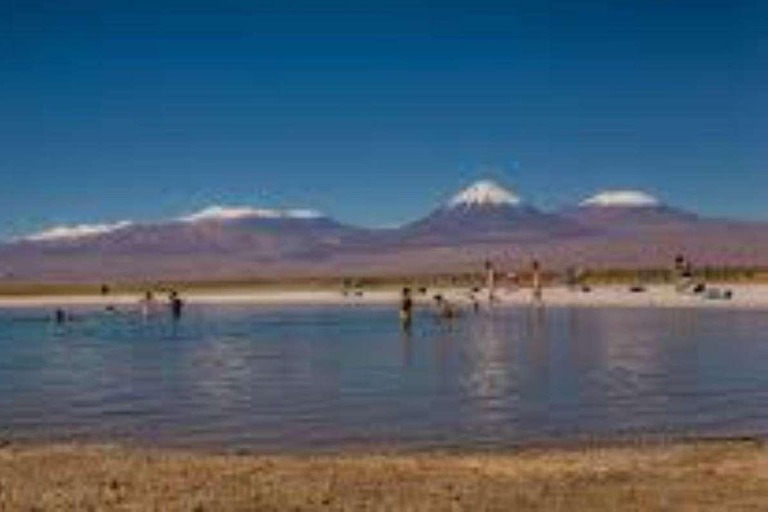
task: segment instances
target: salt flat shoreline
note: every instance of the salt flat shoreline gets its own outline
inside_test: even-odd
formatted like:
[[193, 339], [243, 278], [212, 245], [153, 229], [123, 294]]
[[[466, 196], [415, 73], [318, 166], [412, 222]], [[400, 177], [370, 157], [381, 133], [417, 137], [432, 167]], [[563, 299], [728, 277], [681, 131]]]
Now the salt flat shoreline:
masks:
[[[595, 286], [590, 293], [569, 290], [563, 287], [546, 288], [544, 292], [544, 305], [558, 307], [705, 308], [759, 310], [768, 310], [768, 285], [758, 284], [728, 284], [715, 287], [733, 291], [733, 298], [729, 300], [712, 300], [696, 295], [679, 294], [669, 285], [649, 286], [644, 293], [631, 293], [628, 286]], [[234, 289], [211, 292], [190, 292], [182, 295], [187, 304], [214, 305], [238, 304], [260, 306], [320, 306], [325, 305], [342, 306], [389, 305], [396, 307], [400, 296], [398, 290], [381, 290], [363, 291], [362, 296], [357, 296], [353, 293], [344, 294], [340, 291], [322, 290], [261, 291], [257, 290]], [[114, 306], [125, 307], [138, 307], [140, 296], [133, 294], [118, 294], [109, 296], [91, 295], [0, 296], [0, 308], [100, 307]], [[427, 291], [426, 295], [415, 294], [417, 306], [432, 306], [432, 296], [438, 293], [456, 305], [468, 307], [472, 302], [470, 290], [454, 288], [434, 288]], [[494, 307], [518, 307], [531, 305], [531, 289], [522, 288], [517, 290], [498, 290]], [[475, 294], [482, 308], [488, 307], [487, 292], [481, 291]], [[163, 301], [164, 297], [158, 297], [158, 301]]]
[[438, 453], [340, 453], [317, 455], [218, 454], [100, 445], [10, 445], [0, 448], [0, 510], [297, 510], [406, 510], [420, 511], [465, 510], [469, 511], [674, 510], [689, 511], [762, 510], [768, 501], [768, 451], [763, 443], [751, 439], [638, 446], [556, 448], [498, 452]]

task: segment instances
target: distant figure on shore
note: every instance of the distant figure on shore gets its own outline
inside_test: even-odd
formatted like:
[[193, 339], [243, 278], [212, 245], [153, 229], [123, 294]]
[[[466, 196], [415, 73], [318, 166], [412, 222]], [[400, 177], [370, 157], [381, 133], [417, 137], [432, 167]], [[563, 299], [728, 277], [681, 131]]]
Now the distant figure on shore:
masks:
[[169, 297], [170, 304], [172, 315], [174, 319], [180, 319], [183, 311], [184, 303], [176, 291], [172, 291]]
[[411, 295], [411, 289], [406, 287], [402, 289], [401, 299], [400, 306], [400, 317], [401, 323], [404, 329], [410, 328], [412, 321], [412, 317], [413, 301]]
[[102, 284], [100, 288], [100, 292], [102, 296], [106, 296], [110, 294], [110, 287], [106, 284]]
[[592, 290], [587, 281], [587, 278], [589, 274], [588, 270], [582, 267], [576, 267], [576, 272], [575, 276], [576, 284], [579, 290], [584, 293], [588, 293]]
[[577, 275], [578, 275], [576, 267], [568, 266], [565, 272], [565, 284], [569, 291], [576, 291], [578, 284], [578, 279]]
[[588, 286], [586, 282], [586, 278], [588, 274], [587, 270], [582, 267], [576, 266], [569, 266], [565, 272], [565, 282], [566, 286], [570, 291], [575, 292], [580, 291], [584, 293], [587, 293], [591, 291], [591, 287]]
[[673, 281], [675, 289], [678, 293], [689, 294], [695, 294], [702, 293], [707, 287], [702, 283], [696, 283], [694, 276], [693, 266], [691, 261], [682, 254], [678, 254], [675, 259], [673, 270]]
[[686, 262], [683, 269], [682, 276], [685, 278], [689, 278], [689, 279], [693, 278], [693, 268], [692, 263], [690, 260], [686, 260]]
[[543, 303], [543, 288], [541, 272], [541, 267], [540, 262], [535, 258], [532, 263], [532, 299], [534, 304], [539, 305]]
[[506, 279], [507, 283], [506, 290], [509, 292], [514, 292], [518, 291], [520, 287], [519, 276], [516, 272], [510, 272], [506, 274]]
[[678, 292], [683, 291], [684, 287], [684, 281], [683, 276], [685, 272], [686, 264], [685, 258], [682, 254], [678, 254], [675, 258], [672, 273], [672, 278], [675, 288]]
[[706, 283], [695, 278], [693, 265], [691, 260], [681, 255], [676, 255], [673, 271], [674, 286], [677, 292], [682, 294], [698, 296], [708, 300], [731, 300], [734, 296], [733, 290], [714, 287], [710, 287]]
[[496, 299], [495, 294], [495, 270], [493, 264], [490, 260], [486, 260], [485, 265], [486, 281], [486, 285], [488, 292], [488, 297], [489, 303], [493, 303]]

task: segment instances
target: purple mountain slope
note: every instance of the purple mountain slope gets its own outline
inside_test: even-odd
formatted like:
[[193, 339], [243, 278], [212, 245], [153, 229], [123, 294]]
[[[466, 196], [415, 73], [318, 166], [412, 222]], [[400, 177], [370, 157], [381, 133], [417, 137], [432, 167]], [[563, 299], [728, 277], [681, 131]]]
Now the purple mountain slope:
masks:
[[586, 233], [587, 229], [568, 219], [552, 214], [542, 212], [524, 203], [518, 196], [490, 181], [481, 181], [462, 191], [447, 203], [434, 211], [425, 218], [404, 226], [399, 234], [408, 245], [459, 245], [473, 242], [510, 241], [530, 241], [561, 237], [575, 236]]
[[561, 215], [586, 227], [606, 232], [617, 232], [650, 229], [665, 229], [696, 228], [698, 223], [704, 220], [695, 214], [669, 206], [649, 195], [638, 191], [610, 191], [598, 194], [584, 201], [578, 206], [561, 211]]
[[379, 275], [476, 270], [484, 259], [491, 258], [510, 269], [527, 265], [532, 257], [540, 258], [550, 269], [576, 264], [588, 267], [610, 267], [667, 266], [675, 253], [684, 252], [701, 265], [768, 265], [768, 224], [707, 219], [666, 205], [648, 195], [637, 192], [606, 192], [556, 214], [543, 212], [524, 203], [517, 195], [491, 182], [481, 181], [466, 189], [426, 217], [397, 229], [373, 230], [349, 226], [309, 211], [280, 211], [213, 207], [179, 220], [155, 224], [123, 223], [55, 228], [19, 241], [0, 245], [0, 280], [32, 281], [210, 279], [256, 277]]
[[0, 275], [33, 280], [36, 276], [66, 279], [70, 277], [111, 276], [130, 278], [172, 276], [188, 278], [194, 275], [218, 277], [251, 273], [263, 264], [317, 262], [332, 255], [342, 246], [366, 243], [367, 231], [344, 225], [326, 217], [316, 216], [297, 217], [272, 215], [245, 214], [238, 216], [208, 215], [160, 224], [141, 224], [121, 225], [103, 232], [74, 236], [61, 236], [55, 231], [0, 247]]

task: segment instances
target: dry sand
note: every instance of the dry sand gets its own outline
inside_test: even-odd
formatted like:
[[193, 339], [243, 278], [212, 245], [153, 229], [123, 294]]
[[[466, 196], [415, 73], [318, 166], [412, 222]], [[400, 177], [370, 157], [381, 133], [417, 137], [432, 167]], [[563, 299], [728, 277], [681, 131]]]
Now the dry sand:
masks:
[[[734, 294], [733, 300], [708, 300], [700, 296], [678, 294], [671, 286], [648, 286], [646, 293], [630, 293], [628, 286], [609, 286], [595, 287], [591, 293], [576, 292], [560, 287], [547, 288], [544, 292], [545, 304], [553, 306], [606, 307], [658, 307], [691, 308], [758, 309], [768, 310], [768, 285], [753, 284], [722, 285], [718, 288], [732, 290]], [[192, 292], [184, 295], [184, 299], [191, 304], [309, 305], [396, 305], [399, 298], [399, 292], [395, 290], [385, 290], [365, 291], [361, 297], [350, 294], [345, 296], [339, 291], [274, 291], [226, 290], [215, 292]], [[46, 296], [16, 297], [0, 297], [0, 308], [33, 307], [74, 307], [79, 306], [104, 307], [108, 305], [138, 307], [139, 297], [135, 295], [89, 296], [85, 295], [59, 296]], [[466, 306], [470, 304], [470, 292], [466, 289], [430, 289], [426, 296], [415, 295], [418, 304], [431, 306], [433, 294], [441, 294], [454, 303]], [[496, 307], [527, 305], [531, 303], [531, 289], [507, 290], [498, 290]], [[486, 293], [482, 291], [475, 295], [485, 304]]]
[[719, 441], [685, 444], [567, 449], [531, 449], [516, 453], [455, 453], [299, 455], [268, 456], [256, 455], [223, 455], [92, 446], [57, 446], [7, 447], [0, 450], [0, 510], [51, 511], [115, 510], [126, 511], [224, 511], [229, 510], [296, 511], [308, 510], [471, 511], [709, 511], [765, 510], [768, 505], [768, 449], [756, 441]]

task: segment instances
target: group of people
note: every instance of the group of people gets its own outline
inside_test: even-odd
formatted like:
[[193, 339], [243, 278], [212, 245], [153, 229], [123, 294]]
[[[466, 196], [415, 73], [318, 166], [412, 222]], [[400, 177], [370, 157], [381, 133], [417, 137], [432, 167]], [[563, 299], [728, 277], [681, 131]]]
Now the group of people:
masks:
[[[401, 296], [399, 313], [401, 322], [404, 328], [408, 329], [412, 325], [414, 304], [411, 289], [407, 287], [402, 289]], [[445, 319], [450, 319], [459, 316], [459, 310], [440, 294], [436, 294], [433, 298], [436, 308], [438, 318]], [[475, 305], [475, 311], [479, 311], [479, 305]]]
[[679, 294], [699, 296], [709, 300], [731, 300], [733, 297], [733, 290], [708, 286], [705, 282], [696, 279], [693, 269], [693, 265], [690, 259], [681, 254], [676, 256], [673, 269], [673, 280], [675, 289]]
[[[171, 290], [168, 294], [168, 300], [167, 304], [173, 319], [177, 320], [181, 318], [185, 304], [177, 291]], [[156, 314], [158, 311], [159, 306], [153, 291], [147, 291], [140, 301], [141, 312], [143, 316], [147, 317]], [[72, 321], [73, 317], [63, 308], [57, 308], [54, 312], [53, 319], [56, 324], [63, 324]], [[116, 312], [117, 308], [113, 305], [107, 305], [105, 311], [112, 312]], [[103, 285], [101, 291], [102, 296], [108, 295], [110, 291], [106, 291]]]
[[[182, 315], [184, 306], [184, 302], [177, 291], [171, 290], [168, 295], [168, 304], [170, 308], [171, 314], [174, 319], [179, 319]], [[141, 305], [142, 313], [145, 316], [149, 316], [155, 313], [157, 309], [157, 304], [155, 300], [154, 293], [151, 291], [147, 291], [144, 296], [144, 298], [140, 301]]]
[[[531, 277], [532, 303], [536, 305], [543, 305], [543, 272], [541, 263], [537, 258], [531, 261], [530, 275]], [[489, 259], [484, 265], [486, 276], [486, 287], [488, 295], [488, 301], [492, 304], [498, 300], [496, 293], [496, 288], [497, 276], [495, 268], [492, 262]], [[509, 276], [517, 282], [517, 274], [509, 274]]]
[[[532, 305], [543, 305], [543, 280], [541, 263], [537, 260], [533, 260], [531, 267], [531, 275]], [[399, 310], [401, 322], [404, 328], [408, 328], [412, 325], [414, 302], [411, 289], [407, 287], [402, 289]], [[450, 319], [460, 316], [461, 310], [441, 294], [435, 294], [433, 299], [438, 319]], [[488, 301], [491, 305], [498, 301], [496, 293], [496, 272], [492, 262], [486, 261], [484, 267], [486, 277], [485, 281]], [[469, 295], [472, 309], [477, 314], [480, 310], [480, 301], [476, 295], [480, 292], [480, 288], [474, 288]], [[426, 288], [420, 288], [420, 292], [426, 295]]]

